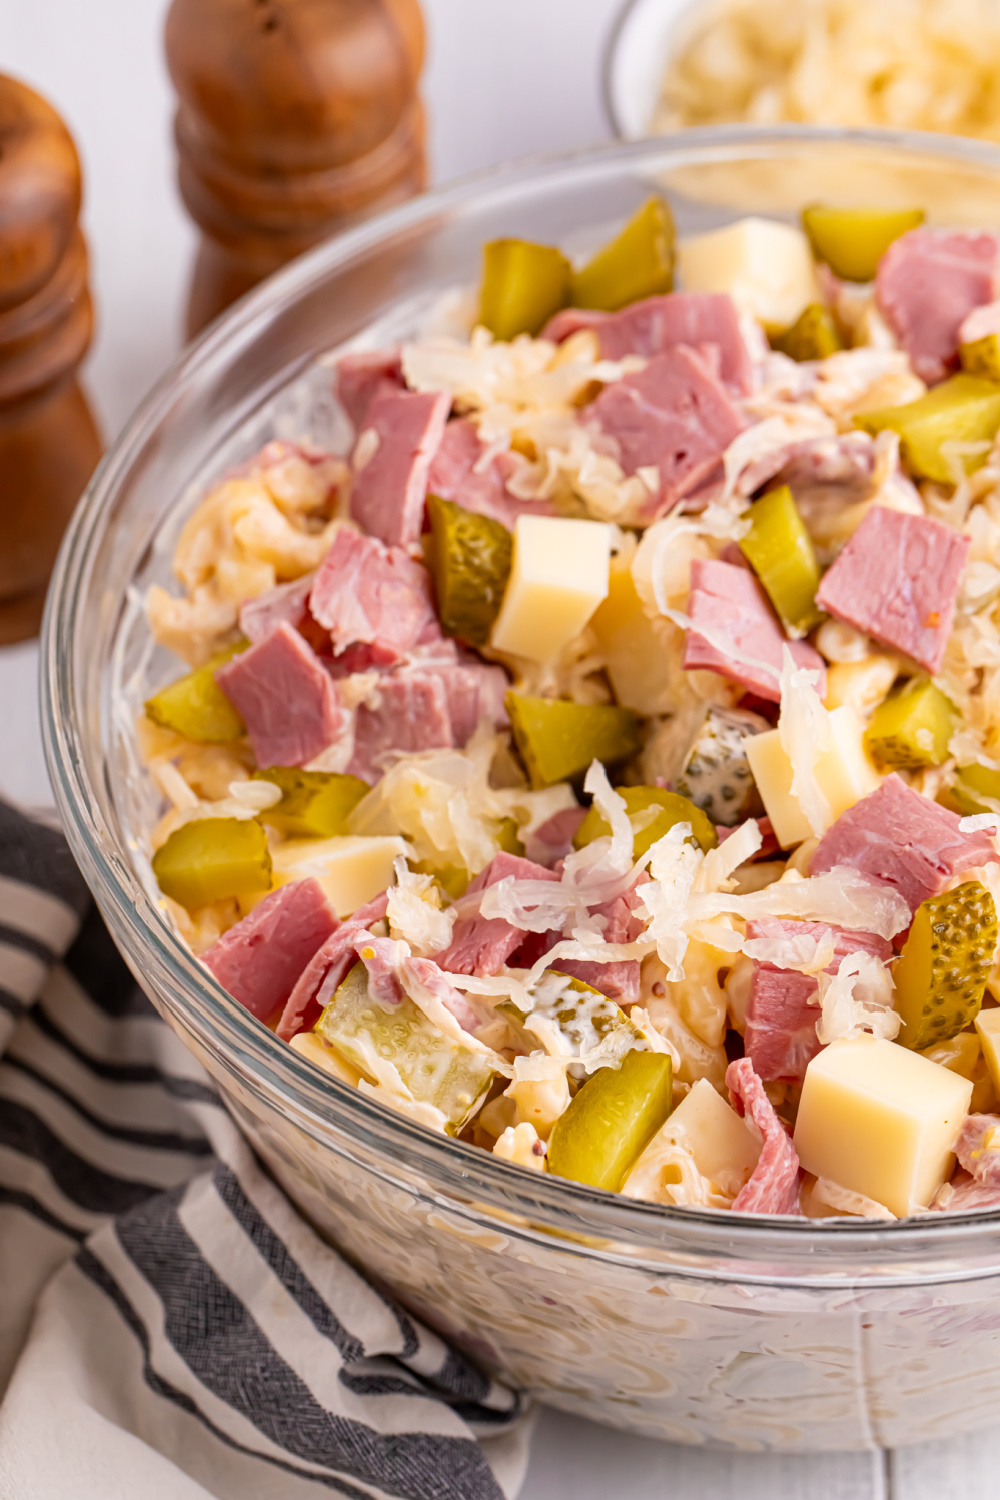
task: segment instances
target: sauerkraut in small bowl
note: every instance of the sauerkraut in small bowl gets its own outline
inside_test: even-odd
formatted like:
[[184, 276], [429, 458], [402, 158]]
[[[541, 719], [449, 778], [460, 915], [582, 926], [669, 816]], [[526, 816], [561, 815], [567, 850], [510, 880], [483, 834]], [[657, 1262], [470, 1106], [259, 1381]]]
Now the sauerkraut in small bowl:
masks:
[[[687, 1440], [792, 1448], [893, 1443], [976, 1424], [1000, 1384], [992, 1349], [997, 1191], [996, 812], [997, 427], [997, 235], [935, 221], [935, 205], [968, 181], [965, 225], [997, 166], [962, 149], [814, 135], [727, 139], [717, 134], [539, 168], [521, 180], [408, 208], [290, 271], [207, 337], [152, 400], [103, 470], [68, 541], [49, 622], [48, 749], [71, 835], [118, 941], [164, 1013], [210, 1070], [257, 1149], [312, 1218], [424, 1313], [532, 1391], [596, 1416]], [[719, 201], [717, 166], [798, 175], [808, 154], [818, 194], [795, 219], [763, 197], [753, 218]], [[876, 206], [822, 196], [849, 160], [893, 185]]]

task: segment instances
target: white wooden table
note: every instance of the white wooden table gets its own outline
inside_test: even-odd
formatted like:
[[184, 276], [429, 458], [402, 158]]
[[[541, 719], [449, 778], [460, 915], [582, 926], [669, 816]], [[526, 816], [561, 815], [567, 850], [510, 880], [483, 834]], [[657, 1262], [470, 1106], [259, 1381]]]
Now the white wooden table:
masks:
[[[182, 303], [193, 238], [174, 192], [170, 132], [171, 98], [159, 47], [164, 0], [0, 0], [0, 67], [39, 87], [65, 113], [80, 145], [86, 174], [86, 224], [93, 256], [100, 329], [87, 376], [107, 432], [113, 434], [177, 349]], [[585, 144], [608, 133], [598, 97], [598, 58], [617, 0], [423, 0], [431, 38], [426, 83], [433, 174], [439, 181], [511, 157]], [[539, 1417], [522, 1500], [702, 1500], [890, 1500], [960, 1500], [992, 1494], [1000, 1464], [1000, 1411], [996, 1433], [885, 1454], [789, 1458], [718, 1453], [629, 1438], [545, 1411]], [[31, 645], [0, 651], [0, 791], [26, 804], [49, 802], [35, 703], [36, 649]]]

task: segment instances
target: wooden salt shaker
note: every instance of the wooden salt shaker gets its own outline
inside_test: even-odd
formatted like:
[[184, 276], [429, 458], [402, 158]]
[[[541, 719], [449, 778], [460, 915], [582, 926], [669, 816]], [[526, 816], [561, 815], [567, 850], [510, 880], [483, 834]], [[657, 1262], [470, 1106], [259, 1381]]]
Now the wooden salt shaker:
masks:
[[94, 331], [86, 244], [77, 222], [81, 203], [81, 170], [73, 140], [58, 114], [43, 98], [19, 81], [0, 75], [0, 645], [37, 634], [49, 577], [65, 525], [101, 454], [101, 439], [76, 374]]
[[181, 196], [202, 233], [188, 303], [187, 330], [190, 337], [264, 277], [353, 220], [419, 192], [425, 183], [424, 122], [417, 87], [424, 51], [423, 22], [418, 0], [172, 0], [166, 23], [166, 58], [179, 99], [175, 125]]

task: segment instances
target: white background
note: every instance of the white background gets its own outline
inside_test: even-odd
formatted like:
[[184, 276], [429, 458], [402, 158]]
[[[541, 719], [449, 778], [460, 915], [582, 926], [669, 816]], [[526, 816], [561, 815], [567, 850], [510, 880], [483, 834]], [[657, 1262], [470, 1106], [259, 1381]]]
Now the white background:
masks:
[[[162, 61], [161, 32], [165, 0], [0, 0], [0, 68], [38, 87], [63, 112], [78, 141], [85, 170], [85, 223], [91, 246], [100, 331], [87, 370], [88, 385], [109, 438], [176, 352], [194, 236], [174, 192], [170, 88]], [[430, 52], [423, 89], [429, 108], [431, 168], [436, 181], [488, 167], [502, 159], [586, 144], [608, 133], [599, 95], [599, 60], [617, 0], [424, 0]], [[891, 1454], [782, 1458], [691, 1450], [617, 1435], [553, 1413], [543, 1413], [536, 1430], [532, 1462], [522, 1500], [690, 1500], [707, 1495], [728, 1500], [959, 1500], [992, 1494], [1000, 1464], [1000, 1433]], [[32, 645], [0, 651], [0, 792], [28, 804], [48, 801], [35, 708], [36, 649]]]

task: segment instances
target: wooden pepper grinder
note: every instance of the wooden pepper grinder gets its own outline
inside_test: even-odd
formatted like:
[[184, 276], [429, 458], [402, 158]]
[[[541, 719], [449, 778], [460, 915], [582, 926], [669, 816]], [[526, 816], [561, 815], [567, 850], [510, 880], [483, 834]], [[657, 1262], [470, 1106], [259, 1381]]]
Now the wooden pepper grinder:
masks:
[[354, 219], [417, 193], [425, 183], [424, 122], [417, 87], [424, 51], [424, 28], [418, 0], [172, 0], [166, 23], [166, 58], [179, 99], [175, 125], [181, 196], [202, 232], [189, 298], [186, 328], [190, 337], [263, 278]]
[[86, 244], [77, 222], [81, 203], [81, 170], [73, 140], [58, 114], [43, 98], [19, 81], [0, 75], [0, 645], [37, 634], [49, 577], [65, 525], [101, 454], [101, 439], [76, 375], [91, 340], [93, 328]]

